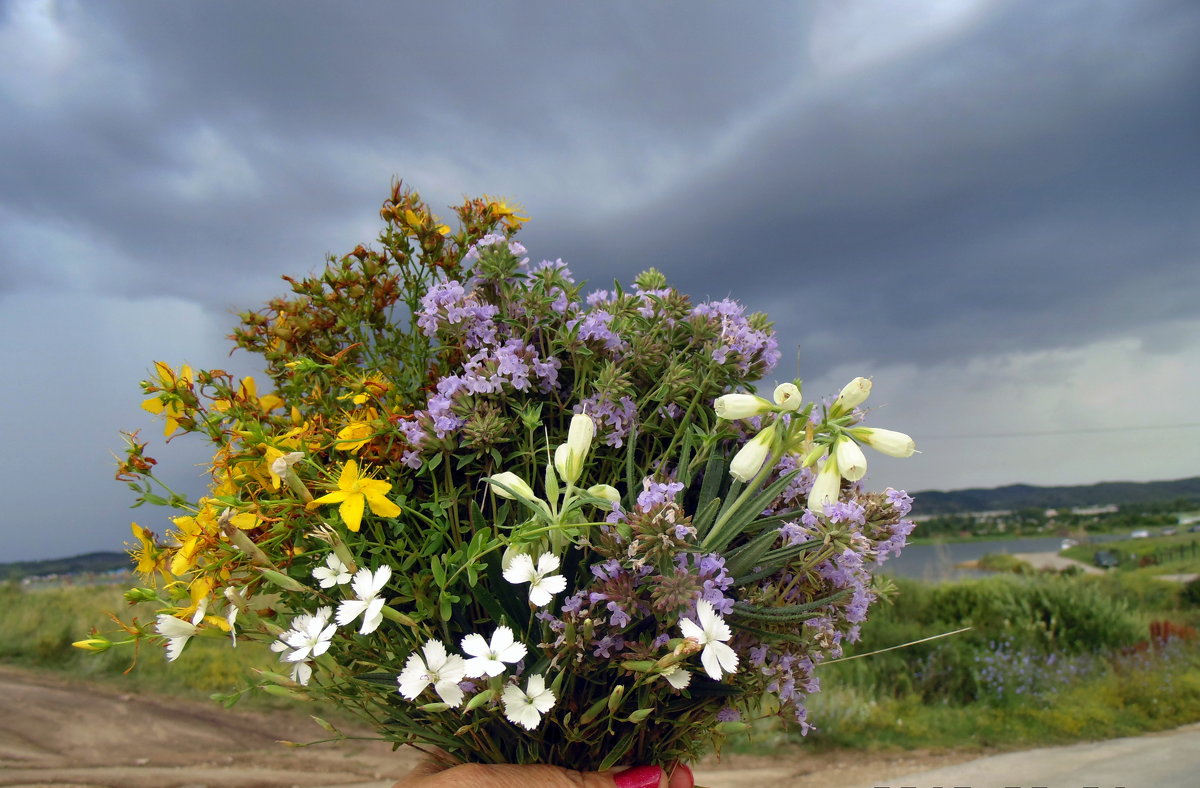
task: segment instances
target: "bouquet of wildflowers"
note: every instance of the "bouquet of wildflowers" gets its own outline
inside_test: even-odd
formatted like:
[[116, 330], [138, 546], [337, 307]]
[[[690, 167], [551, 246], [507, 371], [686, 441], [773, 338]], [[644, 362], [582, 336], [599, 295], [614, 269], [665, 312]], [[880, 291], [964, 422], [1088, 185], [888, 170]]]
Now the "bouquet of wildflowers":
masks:
[[[161, 605], [155, 622], [126, 624], [127, 641], [159, 643], [174, 661], [196, 636], [267, 642], [279, 658], [254, 674], [255, 687], [352, 709], [392, 742], [439, 747], [462, 761], [557, 764], [600, 770], [618, 763], [690, 760], [761, 717], [781, 716], [809, 729], [804, 700], [820, 688], [816, 668], [854, 640], [881, 588], [871, 573], [906, 543], [910, 500], [903, 492], [867, 493], [863, 445], [899, 458], [915, 451], [908, 435], [863, 425], [870, 381], [859, 377], [827, 401], [803, 401], [799, 380], [775, 384], [770, 398], [753, 393], [752, 384], [772, 372], [780, 356], [769, 321], [730, 300], [694, 303], [651, 268], [629, 284], [585, 292], [561, 259], [533, 264], [514, 236], [526, 220], [501, 199], [469, 199], [457, 208], [457, 232], [433, 215], [416, 193], [396, 185], [383, 207], [379, 244], [330, 261], [321, 275], [289, 282], [293, 293], [243, 315], [233, 342], [262, 357], [273, 391], [223, 372], [157, 364], [142, 407], [163, 417], [166, 437], [192, 433], [213, 444], [210, 491], [196, 502], [159, 487], [145, 444], [131, 434], [118, 474], [143, 501], [177, 509], [164, 538], [135, 523], [133, 556], [148, 585], [126, 596]], [[114, 643], [97, 633], [79, 645], [99, 651]]]

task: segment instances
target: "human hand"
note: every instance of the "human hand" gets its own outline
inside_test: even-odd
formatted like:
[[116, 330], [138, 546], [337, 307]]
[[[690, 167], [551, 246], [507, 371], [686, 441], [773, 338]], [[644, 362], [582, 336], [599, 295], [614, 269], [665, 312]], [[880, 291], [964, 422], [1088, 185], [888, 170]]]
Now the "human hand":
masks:
[[409, 775], [397, 782], [394, 788], [693, 788], [694, 783], [692, 773], [686, 765], [678, 764], [670, 774], [656, 766], [640, 766], [617, 771], [593, 772], [585, 773], [547, 765], [500, 765], [462, 764], [448, 768], [431, 759], [419, 763]]

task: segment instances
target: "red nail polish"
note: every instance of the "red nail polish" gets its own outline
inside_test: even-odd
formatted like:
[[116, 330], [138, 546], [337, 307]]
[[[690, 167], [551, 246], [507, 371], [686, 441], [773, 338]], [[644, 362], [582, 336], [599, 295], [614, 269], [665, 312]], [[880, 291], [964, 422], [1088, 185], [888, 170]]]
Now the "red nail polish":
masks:
[[614, 781], [617, 788], [657, 788], [661, 782], [662, 770], [657, 766], [638, 766], [614, 775]]

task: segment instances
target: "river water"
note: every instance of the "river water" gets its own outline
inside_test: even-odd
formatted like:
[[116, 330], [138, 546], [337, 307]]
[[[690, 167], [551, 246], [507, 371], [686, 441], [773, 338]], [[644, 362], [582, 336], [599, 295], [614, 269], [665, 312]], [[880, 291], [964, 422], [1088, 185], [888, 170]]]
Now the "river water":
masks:
[[[918, 544], [906, 547], [900, 556], [889, 559], [883, 566], [883, 573], [896, 576], [931, 581], [959, 578], [985, 576], [993, 573], [976, 570], [956, 568], [957, 564], [978, 559], [989, 553], [1011, 553], [1057, 552], [1061, 549], [1062, 537], [1031, 537], [1005, 540], [985, 540], [945, 543]], [[1097, 543], [1129, 538], [1124, 534], [1089, 534], [1090, 542]]]

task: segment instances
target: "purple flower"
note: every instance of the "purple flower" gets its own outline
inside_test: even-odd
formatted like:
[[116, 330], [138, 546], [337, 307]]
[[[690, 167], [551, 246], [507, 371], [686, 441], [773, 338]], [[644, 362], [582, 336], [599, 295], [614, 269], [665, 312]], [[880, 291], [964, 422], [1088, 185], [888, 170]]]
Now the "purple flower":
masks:
[[636, 406], [631, 398], [624, 396], [616, 404], [608, 400], [601, 399], [599, 395], [594, 395], [575, 407], [574, 413], [587, 413], [594, 421], [598, 438], [602, 437], [606, 445], [616, 448], [621, 448], [637, 418]]
[[639, 493], [637, 500], [638, 508], [644, 511], [648, 511], [656, 506], [674, 501], [676, 495], [684, 490], [684, 484], [677, 482], [657, 482], [647, 476], [643, 481], [643, 492]]
[[726, 706], [719, 711], [716, 716], [716, 722], [730, 722], [739, 721], [741, 718], [741, 714], [738, 710], [728, 706]]

